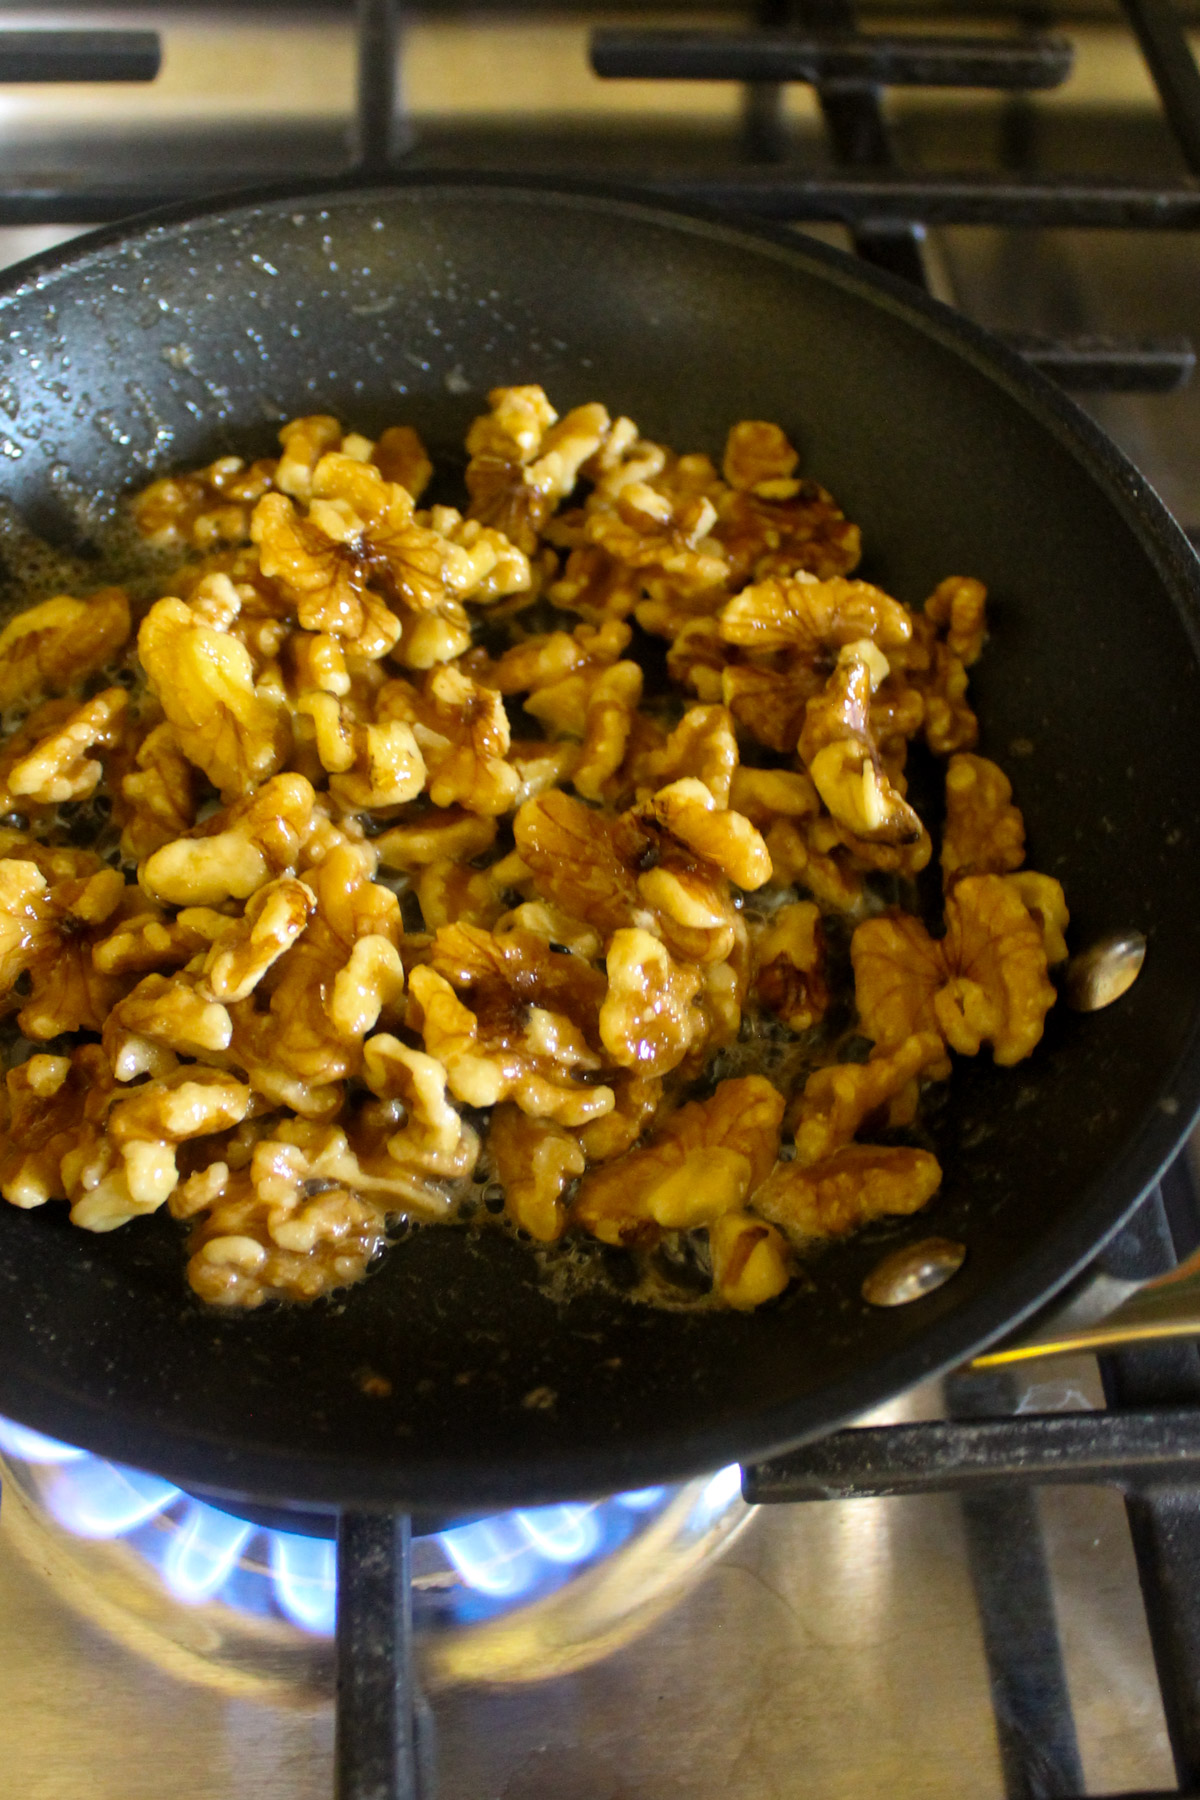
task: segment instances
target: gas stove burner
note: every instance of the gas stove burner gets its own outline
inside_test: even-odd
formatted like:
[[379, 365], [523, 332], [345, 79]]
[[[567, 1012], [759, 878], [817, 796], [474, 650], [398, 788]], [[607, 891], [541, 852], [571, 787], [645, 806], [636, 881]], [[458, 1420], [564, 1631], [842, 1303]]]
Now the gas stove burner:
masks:
[[[64, 1597], [140, 1647], [210, 1682], [279, 1687], [283, 1647], [285, 1684], [316, 1697], [331, 1669], [337, 1590], [333, 1515], [248, 1506], [236, 1512], [185, 1492], [165, 1479], [115, 1463], [0, 1418], [6, 1523], [50, 1571]], [[414, 1620], [425, 1682], [528, 1680], [582, 1666], [640, 1631], [677, 1599], [749, 1517], [735, 1466], [682, 1486], [648, 1488], [603, 1500], [532, 1508], [421, 1530], [413, 1545]]]

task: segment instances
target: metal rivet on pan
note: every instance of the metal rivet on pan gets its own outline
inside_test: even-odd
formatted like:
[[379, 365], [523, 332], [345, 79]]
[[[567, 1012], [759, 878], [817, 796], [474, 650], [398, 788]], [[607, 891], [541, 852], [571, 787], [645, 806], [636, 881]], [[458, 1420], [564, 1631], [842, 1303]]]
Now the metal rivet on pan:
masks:
[[1066, 1002], [1072, 1009], [1082, 1012], [1097, 1011], [1113, 1003], [1132, 986], [1142, 967], [1146, 950], [1146, 939], [1140, 931], [1132, 930], [1106, 936], [1069, 960], [1062, 985]]
[[966, 1246], [956, 1241], [933, 1236], [887, 1255], [864, 1280], [861, 1291], [864, 1299], [874, 1306], [889, 1307], [905, 1305], [935, 1291], [954, 1275], [964, 1263]]

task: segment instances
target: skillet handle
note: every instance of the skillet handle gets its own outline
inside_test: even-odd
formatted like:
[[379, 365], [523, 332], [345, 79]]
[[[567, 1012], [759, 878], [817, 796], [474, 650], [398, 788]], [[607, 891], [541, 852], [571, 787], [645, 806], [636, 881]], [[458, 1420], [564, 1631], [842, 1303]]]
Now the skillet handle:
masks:
[[1170, 1271], [1145, 1282], [1125, 1281], [1101, 1274], [1091, 1278], [1061, 1307], [1026, 1337], [975, 1358], [970, 1366], [975, 1369], [1003, 1367], [1062, 1353], [1111, 1351], [1153, 1341], [1200, 1338], [1200, 1250]]
[[339, 1520], [337, 1544], [337, 1684], [335, 1762], [335, 1800], [434, 1800], [428, 1711], [417, 1691], [414, 1666], [411, 1591], [411, 1521], [407, 1515], [344, 1513]]

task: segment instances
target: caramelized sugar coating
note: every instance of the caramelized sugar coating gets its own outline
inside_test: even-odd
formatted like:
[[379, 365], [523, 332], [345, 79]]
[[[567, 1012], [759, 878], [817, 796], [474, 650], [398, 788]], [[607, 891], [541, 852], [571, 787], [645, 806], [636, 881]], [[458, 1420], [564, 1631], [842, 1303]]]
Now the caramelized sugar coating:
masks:
[[[1024, 868], [1024, 824], [1005, 773], [979, 754], [967, 683], [986, 636], [986, 591], [974, 578], [948, 577], [918, 610], [855, 575], [861, 537], [774, 422], [734, 423], [721, 456], [677, 452], [591, 401], [559, 416], [539, 386], [498, 387], [468, 432], [462, 504], [421, 504], [434, 467], [415, 430], [400, 422], [373, 440], [322, 414], [285, 424], [276, 457], [218, 461], [150, 484], [131, 504], [157, 572], [85, 595], [36, 595], [0, 629], [0, 982], [24, 1044], [11, 1057], [0, 1140], [0, 1195], [19, 1208], [65, 1199], [75, 1225], [104, 1232], [164, 1205], [188, 1227], [191, 1287], [226, 1308], [314, 1298], [366, 1275], [396, 1215], [440, 1222], [472, 1214], [480, 1183], [498, 1183], [510, 1225], [542, 1247], [579, 1233], [642, 1257], [642, 1296], [663, 1298], [646, 1259], [690, 1234], [714, 1304], [749, 1310], [786, 1292], [804, 1244], [928, 1204], [942, 1177], [935, 1156], [912, 1142], [924, 1087], [988, 1044], [1001, 1065], [1031, 1053], [1054, 995], [1045, 971], [1065, 954], [1066, 905], [1058, 882]], [[947, 763], [943, 927], [898, 906], [934, 846], [908, 795], [908, 747], [918, 739]]]

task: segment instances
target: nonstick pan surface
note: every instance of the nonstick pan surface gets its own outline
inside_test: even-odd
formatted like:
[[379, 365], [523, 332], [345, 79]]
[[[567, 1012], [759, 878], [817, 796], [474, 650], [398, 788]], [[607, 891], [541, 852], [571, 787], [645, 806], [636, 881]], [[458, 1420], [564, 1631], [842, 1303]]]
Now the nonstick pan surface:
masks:
[[[561, 1306], [543, 1289], [528, 1250], [500, 1235], [425, 1229], [393, 1251], [378, 1274], [336, 1304], [225, 1318], [188, 1297], [178, 1228], [160, 1216], [100, 1238], [70, 1228], [61, 1205], [26, 1213], [0, 1205], [0, 1411], [58, 1436], [214, 1491], [315, 1503], [471, 1510], [635, 1487], [754, 1457], [819, 1433], [995, 1338], [1059, 1286], [1123, 1219], [1177, 1147], [1200, 1099], [1197, 1017], [1200, 988], [1200, 688], [1197, 565], [1182, 535], [1136, 473], [1064, 397], [968, 323], [848, 259], [776, 230], [742, 228], [619, 195], [470, 178], [419, 177], [389, 188], [294, 194], [171, 214], [91, 237], [7, 275], [0, 285], [0, 441], [7, 498], [54, 540], [85, 540], [116, 492], [228, 450], [269, 453], [279, 421], [303, 412], [334, 412], [367, 432], [401, 421], [416, 425], [437, 457], [454, 457], [490, 386], [537, 380], [561, 410], [595, 397], [677, 448], [717, 452], [736, 418], [777, 418], [865, 535], [864, 575], [916, 603], [947, 573], [978, 574], [993, 592], [992, 640], [972, 679], [987, 752], [1009, 770], [1029, 828], [1029, 864], [1065, 882], [1077, 947], [1109, 929], [1138, 927], [1150, 941], [1143, 977], [1115, 1008], [1086, 1018], [1054, 1012], [1036, 1057], [1012, 1070], [959, 1060], [938, 1142], [946, 1183], [930, 1209], [827, 1251], [781, 1303], [753, 1315], [658, 1313], [594, 1291]], [[945, 1288], [912, 1306], [880, 1312], [860, 1300], [861, 1278], [886, 1249], [935, 1231], [967, 1242], [966, 1266]], [[366, 1369], [391, 1381], [389, 1397], [363, 1392]]]

